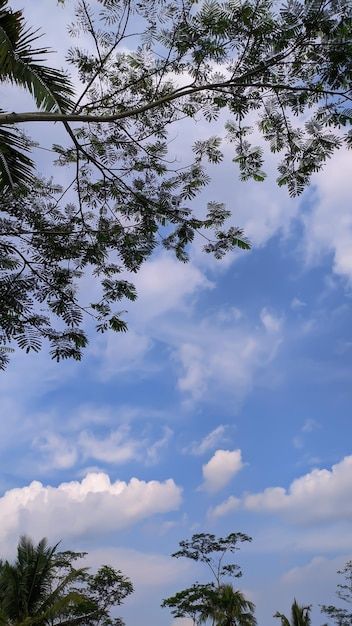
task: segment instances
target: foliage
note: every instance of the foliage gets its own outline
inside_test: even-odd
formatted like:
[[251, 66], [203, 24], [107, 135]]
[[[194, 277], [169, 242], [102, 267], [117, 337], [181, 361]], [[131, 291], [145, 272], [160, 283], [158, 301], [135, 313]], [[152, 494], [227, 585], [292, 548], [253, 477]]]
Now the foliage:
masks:
[[256, 619], [254, 615], [255, 606], [252, 602], [245, 598], [244, 594], [238, 590], [234, 590], [232, 585], [228, 584], [221, 584], [215, 591], [209, 606], [208, 613], [206, 617], [211, 619], [214, 626], [256, 626]]
[[[352, 605], [352, 561], [348, 561], [342, 570], [337, 571], [339, 574], [344, 577], [344, 583], [339, 583], [337, 586], [337, 595], [339, 599], [351, 605]], [[321, 605], [322, 612], [329, 616], [338, 626], [351, 626], [352, 622], [352, 611], [351, 606], [349, 609], [345, 608], [338, 608], [332, 605]]]
[[291, 608], [291, 619], [289, 619], [283, 614], [278, 612], [273, 616], [281, 620], [281, 626], [310, 626], [311, 621], [310, 616], [311, 606], [302, 606], [297, 603], [295, 598]]
[[[82, 88], [79, 97], [74, 97], [67, 75], [40, 63], [49, 50], [36, 47], [37, 32], [26, 28], [21, 11], [12, 12], [6, 0], [0, 0], [1, 53], [4, 63], [0, 79], [23, 86], [33, 94], [38, 110], [22, 113], [0, 112], [0, 133], [2, 206], [0, 216], [0, 340], [4, 347], [14, 342], [26, 350], [39, 350], [43, 340], [49, 340], [53, 358], [79, 358], [88, 338], [82, 328], [87, 315], [95, 320], [98, 330], [127, 330], [123, 315], [124, 300], [137, 297], [130, 278], [160, 245], [173, 252], [180, 261], [188, 260], [188, 248], [196, 235], [205, 239], [205, 252], [219, 258], [234, 248], [248, 249], [249, 244], [240, 228], [224, 226], [232, 212], [216, 199], [204, 207], [195, 199], [210, 181], [207, 165], [223, 162], [222, 144], [229, 144], [242, 179], [264, 180], [264, 143], [278, 156], [278, 185], [287, 185], [290, 195], [298, 195], [338, 146], [351, 146], [352, 10], [351, 0], [285, 0], [282, 4], [271, 0], [207, 0], [199, 4], [194, 0], [78, 0], [74, 24], [70, 25], [71, 37], [91, 39], [89, 50], [73, 45], [67, 62], [78, 72]], [[26, 123], [61, 123], [67, 141], [52, 147], [56, 161], [72, 178], [65, 189], [35, 178], [27, 152], [36, 148], [17, 128]], [[197, 119], [224, 123], [222, 136], [196, 136], [183, 165], [176, 162], [172, 141], [179, 129], [185, 133]], [[83, 301], [78, 287], [82, 273], [94, 276], [102, 291], [93, 303]], [[0, 365], [4, 366], [9, 353], [0, 349]], [[250, 139], [256, 127], [262, 139]]]
[[249, 536], [241, 532], [231, 533], [225, 537], [216, 537], [215, 535], [206, 533], [194, 534], [190, 540], [182, 540], [180, 543], [180, 549], [171, 555], [176, 558], [184, 557], [196, 561], [203, 563], [210, 569], [217, 585], [221, 584], [222, 580], [225, 576], [238, 577], [242, 575], [240, 567], [235, 563], [224, 563], [224, 559], [228, 554], [232, 554], [239, 549], [238, 544], [252, 541]]
[[[38, 30], [27, 27], [21, 11], [11, 11], [8, 7], [8, 0], [0, 0], [0, 81], [17, 85], [26, 89], [31, 93], [39, 110], [65, 112], [69, 111], [73, 105], [73, 91], [69, 79], [61, 72], [39, 63], [50, 51], [46, 48], [35, 48], [34, 45], [38, 39]], [[30, 183], [32, 161], [25, 153], [31, 146], [22, 133], [16, 129], [12, 129], [2, 124], [0, 128], [0, 190], [5, 190], [19, 183]], [[5, 112], [0, 109], [0, 114]]]
[[254, 604], [247, 600], [241, 592], [233, 589], [232, 585], [224, 581], [230, 578], [239, 578], [242, 574], [240, 567], [234, 562], [225, 562], [227, 557], [239, 549], [238, 544], [252, 540], [244, 533], [232, 533], [225, 537], [216, 537], [211, 533], [194, 534], [190, 540], [184, 540], [180, 542], [180, 549], [171, 556], [177, 558], [184, 557], [206, 565], [210, 569], [213, 578], [211, 582], [203, 584], [198, 582], [168, 598], [163, 601], [162, 607], [168, 607], [175, 618], [187, 617], [192, 619], [194, 623], [201, 624], [209, 619], [217, 626], [255, 626]]
[[58, 552], [58, 545], [49, 547], [45, 538], [36, 545], [26, 537], [21, 537], [17, 550], [17, 559], [13, 564], [6, 561], [0, 562], [0, 623], [7, 626], [45, 626], [80, 626], [78, 625], [92, 626], [100, 624], [104, 626], [122, 626], [121, 618], [111, 617], [110, 610], [121, 603], [133, 590], [131, 582], [120, 572], [108, 566], [101, 567], [96, 574], [89, 574], [86, 568], [75, 568], [75, 562], [82, 559], [86, 554], [68, 551]]
[[164, 599], [161, 606], [164, 608], [169, 608], [174, 618], [191, 618], [194, 624], [201, 624], [207, 620], [213, 600], [216, 593], [214, 584], [205, 584], [195, 583], [190, 587], [180, 591], [168, 598]]

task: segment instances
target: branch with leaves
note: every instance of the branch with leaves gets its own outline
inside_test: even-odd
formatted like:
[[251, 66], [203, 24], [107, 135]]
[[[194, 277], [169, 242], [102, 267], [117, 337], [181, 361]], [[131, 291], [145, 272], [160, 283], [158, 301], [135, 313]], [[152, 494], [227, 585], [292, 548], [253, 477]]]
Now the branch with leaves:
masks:
[[70, 551], [58, 551], [59, 544], [50, 547], [44, 538], [36, 545], [27, 537], [23, 536], [19, 540], [16, 560], [12, 562], [0, 560], [0, 610], [1, 622], [6, 625], [23, 624], [34, 626], [38, 623], [49, 626], [124, 626], [121, 618], [112, 616], [111, 611], [121, 604], [133, 591], [132, 582], [119, 571], [105, 564], [94, 574], [89, 573], [88, 568], [76, 567], [76, 562], [82, 560], [87, 554]]
[[[127, 329], [123, 313], [127, 301], [136, 298], [132, 276], [160, 245], [173, 252], [180, 261], [187, 261], [194, 236], [205, 240], [204, 251], [220, 258], [233, 248], [248, 249], [250, 245], [240, 227], [225, 224], [232, 214], [216, 197], [204, 207], [197, 202], [198, 195], [211, 182], [207, 165], [224, 162], [223, 144], [230, 144], [241, 179], [261, 181], [266, 177], [263, 147], [250, 139], [255, 125], [271, 151], [278, 154], [278, 185], [287, 185], [290, 195], [300, 194], [334, 151], [343, 145], [352, 147], [352, 6], [349, 0], [290, 0], [279, 5], [272, 0], [245, 0], [241, 2], [210, 0], [199, 4], [193, 0], [109, 0], [78, 0], [70, 35], [79, 41], [82, 34], [92, 42], [87, 51], [75, 44], [68, 53], [67, 66], [78, 72], [82, 91], [75, 95], [68, 74], [42, 64], [50, 49], [37, 46], [38, 31], [26, 26], [23, 12], [10, 10], [7, 0], [0, 0], [0, 80], [30, 90], [37, 109], [25, 113], [0, 111], [0, 191], [2, 198], [0, 217], [0, 342], [4, 348], [14, 343], [28, 351], [41, 349], [42, 341], [49, 341], [53, 358], [80, 358], [88, 339], [85, 320], [94, 318], [98, 331]], [[73, 179], [65, 190], [44, 181], [34, 170], [33, 157], [36, 147], [24, 133], [28, 123], [61, 124], [67, 141], [51, 148], [56, 167], [65, 167]], [[225, 122], [223, 136], [196, 137], [189, 149], [188, 164], [177, 163], [172, 139], [175, 128], [182, 133], [183, 124], [200, 120]], [[101, 292], [95, 302], [83, 302], [78, 294], [81, 277], [88, 272], [93, 274]], [[0, 366], [4, 366], [9, 354], [0, 346]]]
[[190, 587], [176, 593], [163, 601], [162, 607], [170, 609], [174, 618], [191, 618], [194, 624], [203, 624], [209, 619], [214, 626], [256, 626], [256, 620], [254, 614], [254, 604], [245, 598], [242, 592], [233, 588], [229, 581], [232, 579], [241, 577], [242, 573], [238, 563], [228, 562], [228, 557], [239, 549], [239, 544], [251, 541], [251, 538], [243, 533], [231, 533], [225, 537], [220, 537], [207, 533], [194, 534], [190, 540], [184, 540], [180, 542], [180, 549], [171, 555], [176, 558], [186, 558], [203, 564], [211, 571], [212, 579], [209, 583], [195, 583]]
[[345, 603], [340, 607], [336, 607], [333, 605], [322, 605], [321, 608], [322, 612], [335, 622], [336, 626], [350, 626], [352, 622], [352, 560], [349, 560], [342, 570], [338, 570], [338, 574], [343, 577], [343, 582], [337, 585], [337, 597]]

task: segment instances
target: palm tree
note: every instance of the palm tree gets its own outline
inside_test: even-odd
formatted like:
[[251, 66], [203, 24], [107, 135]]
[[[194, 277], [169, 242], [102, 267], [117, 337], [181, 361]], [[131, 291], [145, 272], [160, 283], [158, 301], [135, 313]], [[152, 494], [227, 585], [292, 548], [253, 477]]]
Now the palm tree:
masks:
[[311, 606], [300, 606], [297, 602], [295, 598], [291, 608], [291, 621], [283, 614], [278, 612], [273, 616], [280, 619], [282, 626], [310, 626], [311, 620], [310, 616]]
[[[21, 537], [18, 545], [16, 562], [12, 564], [7, 561], [0, 561], [0, 624], [8, 626], [43, 626], [49, 624], [59, 624], [67, 626], [82, 623], [92, 615], [91, 611], [92, 607], [85, 596], [73, 586], [83, 580], [86, 569], [74, 569], [70, 563], [70, 559], [65, 558], [65, 553], [57, 553], [57, 545], [53, 547], [48, 546], [46, 539], [41, 540], [36, 547], [31, 540], [26, 537]], [[80, 607], [88, 610], [79, 611]]]
[[254, 615], [255, 606], [252, 602], [246, 599], [243, 593], [238, 590], [235, 591], [231, 584], [221, 584], [213, 593], [208, 607], [204, 612], [204, 621], [210, 618], [215, 626], [256, 626], [256, 619]]
[[[73, 89], [66, 75], [62, 72], [41, 63], [51, 50], [44, 47], [34, 47], [40, 36], [38, 30], [27, 27], [23, 17], [22, 11], [13, 11], [8, 5], [8, 0], [0, 0], [0, 82], [7, 82], [24, 88], [31, 93], [39, 110], [50, 112], [67, 112], [72, 106]], [[25, 184], [29, 182], [31, 174], [32, 162], [25, 153], [29, 149], [28, 141], [18, 129], [0, 126], [0, 191], [18, 184]], [[0, 114], [5, 112], [0, 109]]]

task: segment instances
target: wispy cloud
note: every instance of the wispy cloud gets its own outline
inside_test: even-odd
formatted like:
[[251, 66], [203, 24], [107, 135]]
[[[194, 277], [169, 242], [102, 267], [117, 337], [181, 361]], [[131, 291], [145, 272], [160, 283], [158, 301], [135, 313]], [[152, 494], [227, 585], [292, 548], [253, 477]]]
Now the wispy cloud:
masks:
[[210, 392], [219, 394], [226, 392], [235, 395], [240, 403], [252, 387], [256, 377], [259, 381], [261, 372], [265, 373], [269, 365], [276, 355], [283, 338], [282, 321], [272, 313], [262, 310], [259, 320], [261, 325], [251, 325], [244, 320], [229, 324], [214, 324], [214, 320], [206, 318], [192, 328], [188, 325], [188, 332], [183, 334], [183, 342], [178, 332], [178, 345], [175, 349], [175, 355], [179, 365], [178, 388], [192, 400], [197, 401], [208, 396]]
[[226, 439], [225, 433], [228, 429], [227, 425], [220, 424], [220, 425], [211, 431], [200, 440], [198, 441], [194, 441], [189, 445], [183, 448], [183, 452], [197, 456], [200, 456], [211, 450], [215, 448], [222, 442]]
[[296, 311], [306, 307], [306, 302], [305, 302], [301, 300], [297, 297], [294, 297], [291, 301], [290, 305], [291, 309], [296, 310]]
[[298, 449], [303, 449], [305, 446], [307, 435], [320, 428], [321, 424], [316, 420], [312, 418], [307, 418], [304, 423], [300, 429], [297, 435], [294, 436], [292, 442], [294, 447]]
[[151, 465], [157, 463], [163, 450], [168, 444], [172, 436], [173, 432], [169, 427], [165, 426], [160, 437], [154, 439], [144, 434], [133, 434], [130, 424], [126, 423], [104, 435], [87, 430], [83, 430], [73, 433], [70, 438], [50, 432], [34, 439], [33, 448], [42, 455], [41, 467], [48, 469], [64, 469], [76, 466], [78, 463], [97, 462], [112, 465], [120, 465], [132, 462], [137, 462]]

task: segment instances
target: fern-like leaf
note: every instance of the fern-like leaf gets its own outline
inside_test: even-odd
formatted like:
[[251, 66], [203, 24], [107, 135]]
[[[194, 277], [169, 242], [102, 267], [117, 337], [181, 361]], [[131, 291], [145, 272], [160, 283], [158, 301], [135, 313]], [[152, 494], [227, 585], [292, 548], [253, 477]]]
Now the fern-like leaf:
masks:
[[[21, 11], [12, 11], [8, 6], [7, 0], [0, 0], [0, 81], [6, 81], [24, 88], [30, 92], [40, 110], [50, 112], [67, 112], [72, 106], [73, 89], [69, 80], [63, 72], [40, 64], [51, 50], [34, 46], [40, 36], [39, 31], [27, 28]], [[0, 192], [4, 191], [9, 187], [13, 188], [19, 184], [26, 186], [30, 179], [33, 164], [30, 158], [25, 154], [28, 149], [25, 139], [17, 129], [0, 126]]]
[[48, 67], [40, 63], [50, 53], [50, 49], [43, 47], [34, 47], [41, 35], [38, 30], [27, 28], [21, 11], [12, 11], [7, 7], [7, 3], [2, 0], [0, 4], [0, 79], [9, 81], [25, 88], [30, 91], [39, 109], [46, 111], [57, 111], [66, 112], [72, 107], [73, 88], [67, 76], [59, 70]]
[[25, 185], [29, 183], [31, 179], [33, 164], [32, 160], [25, 154], [28, 150], [28, 144], [24, 136], [16, 128], [0, 127], [0, 191], [4, 191], [9, 188], [12, 188], [18, 185]]

